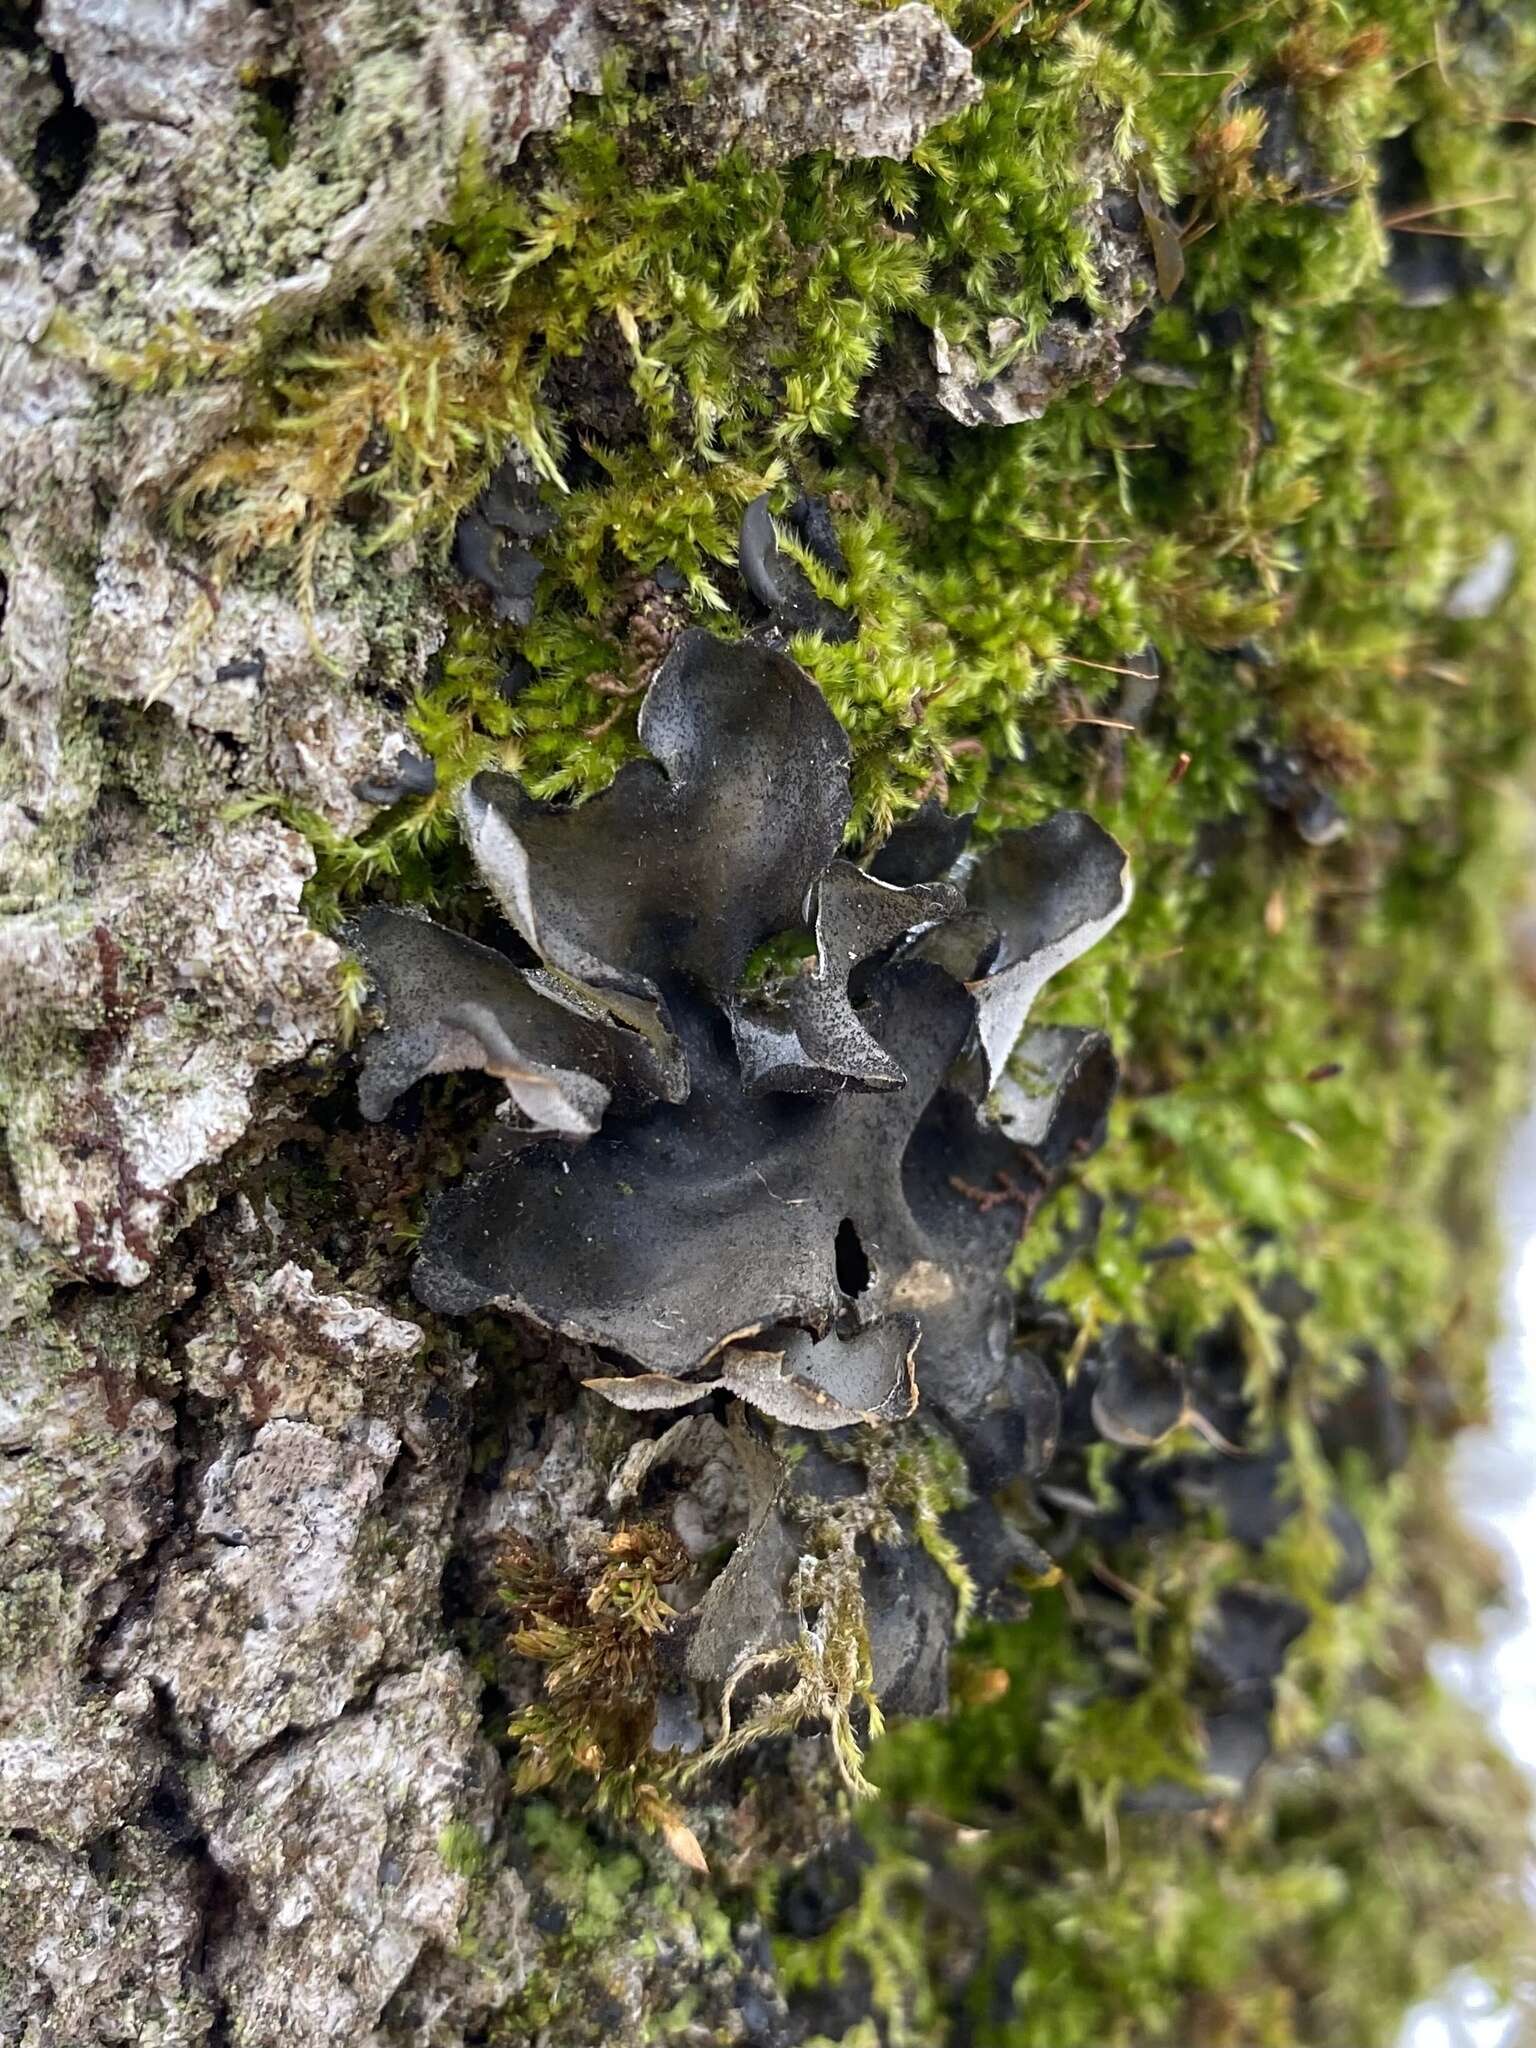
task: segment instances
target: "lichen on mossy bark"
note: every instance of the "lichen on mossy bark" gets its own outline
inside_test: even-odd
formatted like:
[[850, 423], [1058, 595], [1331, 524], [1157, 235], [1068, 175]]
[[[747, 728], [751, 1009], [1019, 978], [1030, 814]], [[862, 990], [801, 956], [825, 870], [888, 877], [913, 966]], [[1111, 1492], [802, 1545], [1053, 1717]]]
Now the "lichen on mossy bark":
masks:
[[[1529, 758], [1529, 116], [1536, 48], [1523, 20], [1402, 0], [1168, 20], [1138, 8], [764, 6], [722, 43], [688, 37], [697, 8], [529, 0], [488, 31], [468, 9], [195, 7], [172, 38], [52, 0], [7, 16], [0, 129], [0, 421], [6, 1016], [0, 1636], [6, 2023], [76, 2038], [376, 2040], [978, 2038], [1017, 2048], [1234, 2039], [1315, 2045], [1390, 2038], [1402, 2007], [1464, 1960], [1515, 1979], [1527, 1965], [1521, 1796], [1407, 1645], [1466, 1624], [1492, 1580], [1450, 1532], [1440, 1438], [1476, 1412], [1493, 1302], [1489, 1168], [1530, 1047], [1529, 1012], [1501, 938], [1529, 847], [1513, 785]], [[410, 1301], [406, 1251], [488, 1097], [441, 1077], [376, 1130], [349, 1109], [360, 983], [337, 968], [336, 927], [361, 904], [407, 905], [494, 942], [455, 823], [455, 795], [482, 770], [515, 775], [538, 801], [600, 790], [633, 754], [644, 686], [680, 626], [763, 627], [736, 534], [763, 492], [816, 603], [858, 634], [790, 639], [850, 739], [857, 844], [937, 795], [986, 842], [1062, 807], [1088, 809], [1133, 852], [1140, 889], [1113, 949], [1072, 967], [1040, 1012], [1107, 1031], [1126, 1070], [1108, 1144], [1038, 1216], [1014, 1274], [1040, 1353], [1087, 1398], [1133, 1333], [1189, 1393], [1218, 1352], [1245, 1387], [1244, 1439], [1290, 1491], [1254, 1547], [1210, 1495], [1226, 1454], [1186, 1419], [1162, 1448], [1082, 1441], [1029, 1538], [1030, 1616], [984, 1624], [954, 1672], [955, 1717], [898, 1731], [864, 1765], [887, 1797], [824, 1890], [780, 1888], [838, 1805], [824, 1746], [787, 1730], [708, 1784], [667, 1788], [715, 1873], [690, 1879], [597, 1766], [522, 1801], [504, 1768], [554, 1665], [519, 1655], [497, 1568], [512, 1537], [587, 1597], [618, 1527], [684, 1497], [714, 1571], [750, 1511], [724, 1421], [685, 1417], [658, 1467], [659, 1429], [577, 1388], [580, 1363], [485, 1319], [447, 1330]], [[940, 1445], [862, 1494], [835, 1455], [813, 1469], [827, 1515], [793, 1530], [817, 1564], [873, 1542], [897, 1596], [953, 1603], [1006, 1498], [968, 1504]], [[526, 628], [499, 621], [447, 562], [453, 523], [516, 448], [554, 522]], [[1210, 1818], [1134, 1810], [1195, 1792], [1219, 1671], [1261, 1691], [1274, 1760]], [[1050, 401], [1016, 427], [959, 425], [932, 368], [937, 335], [968, 382]], [[1274, 1673], [1245, 1680], [1218, 1623], [1307, 1620]], [[1342, 1413], [1383, 1386], [1412, 1423], [1402, 1472]], [[368, 818], [363, 798], [407, 744], [435, 764], [435, 787]], [[857, 51], [934, 54], [875, 107]], [[805, 494], [827, 498], [842, 566], [787, 516]], [[1375, 1574], [1347, 1607], [1333, 1599], [1351, 1524]]]

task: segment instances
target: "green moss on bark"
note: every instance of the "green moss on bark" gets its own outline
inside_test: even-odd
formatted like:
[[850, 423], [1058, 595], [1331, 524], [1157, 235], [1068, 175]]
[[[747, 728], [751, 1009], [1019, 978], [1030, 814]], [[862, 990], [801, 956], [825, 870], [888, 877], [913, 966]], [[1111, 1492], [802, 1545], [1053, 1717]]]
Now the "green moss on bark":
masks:
[[[834, 506], [858, 639], [795, 644], [854, 740], [857, 835], [877, 834], [928, 791], [979, 811], [982, 832], [1081, 804], [1133, 849], [1139, 898], [1112, 941], [1053, 984], [1041, 1015], [1107, 1028], [1127, 1072], [1108, 1146], [1035, 1226], [1017, 1277], [1060, 1251], [1047, 1290], [1082, 1334], [1133, 1321], [1174, 1350], [1223, 1321], [1240, 1333], [1251, 1391], [1292, 1447], [1304, 1508], [1258, 1569], [1311, 1613], [1278, 1702], [1280, 1757], [1253, 1803], [1212, 1820], [1120, 1818], [1125, 1792], [1190, 1773], [1189, 1648], [1199, 1614], [1239, 1567], [1220, 1529], [1100, 1560], [1150, 1600], [1147, 1688], [1129, 1703], [1077, 1639], [1066, 1593], [972, 1649], [1007, 1698], [887, 1740], [870, 1767], [888, 1797], [861, 1906], [830, 1937], [783, 1954], [786, 1979], [810, 1991], [862, 1980], [888, 2042], [950, 2039], [959, 2015], [1006, 2048], [1385, 2041], [1403, 2007], [1463, 1960], [1518, 1977], [1530, 1936], [1512, 1887], [1525, 1821], [1513, 1777], [1425, 1675], [1414, 1633], [1466, 1616], [1480, 1587], [1451, 1563], [1432, 1443], [1390, 1488], [1356, 1477], [1378, 1573], [1356, 1610], [1333, 1605], [1315, 1417], [1374, 1347], [1408, 1400], [1475, 1414], [1495, 1301], [1490, 1175], [1531, 1047], [1531, 1014], [1506, 948], [1531, 836], [1520, 790], [1535, 705], [1529, 626], [1536, 512], [1529, 470], [1536, 34], [1515, 16], [1443, 15], [1422, 0], [1166, 10], [1121, 0], [1042, 15], [962, 0], [944, 10], [975, 50], [987, 97], [901, 164], [687, 165], [655, 104], [619, 78], [504, 188], [467, 166], [453, 219], [389, 296], [262, 366], [243, 435], [191, 479], [182, 512], [228, 562], [277, 546], [303, 576], [327, 528], [375, 550], [409, 533], [437, 550], [514, 436], [534, 455], [558, 515], [530, 628], [502, 629], [445, 576], [450, 638], [410, 723], [439, 768], [439, 789], [347, 842], [318, 828], [317, 915], [367, 891], [440, 901], [464, 889], [450, 799], [477, 767], [505, 765], [542, 795], [596, 790], [633, 747], [633, 701], [612, 689], [639, 580], [671, 564], [696, 614], [731, 632], [736, 521], [753, 494], [817, 488]], [[1010, 319], [1015, 356], [1067, 300], [1090, 322], [1107, 311], [1093, 229], [1103, 191], [1146, 184], [1174, 204], [1188, 267], [1181, 292], [1144, 312], [1133, 370], [1101, 399], [1079, 389], [1011, 429], [965, 429], [908, 402], [935, 332], [987, 355], [991, 320]], [[1347, 809], [1348, 838], [1309, 846], [1260, 798], [1257, 754], [1284, 748]], [[1445, 594], [1500, 535], [1515, 543], [1517, 581], [1487, 620], [1450, 617]], [[595, 1949], [627, 1916], [611, 1858], [572, 1901], [571, 1943]], [[1462, 253], [1458, 289], [1428, 306], [1401, 288], [1416, 236]], [[1291, 1371], [1263, 1288], [1284, 1273], [1316, 1294]], [[1162, 673], [1151, 711], [1124, 719], [1124, 674], [1151, 645]], [[965, 1904], [962, 1940], [931, 1897], [936, 1862]], [[1421, 189], [1406, 200], [1377, 180], [1412, 156]], [[534, 672], [515, 699], [496, 686], [514, 654]], [[529, 1818], [553, 1856], [571, 1823]], [[1264, 144], [1283, 119], [1297, 128], [1291, 153]]]

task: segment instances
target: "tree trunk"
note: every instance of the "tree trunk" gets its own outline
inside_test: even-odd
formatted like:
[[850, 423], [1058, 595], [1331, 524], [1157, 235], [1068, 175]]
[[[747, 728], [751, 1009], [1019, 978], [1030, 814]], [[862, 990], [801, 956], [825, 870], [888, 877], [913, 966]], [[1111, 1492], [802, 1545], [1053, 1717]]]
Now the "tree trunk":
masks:
[[[339, 908], [375, 891], [429, 901], [456, 859], [449, 786], [515, 729], [494, 719], [437, 747], [416, 712], [478, 631], [506, 658], [521, 598], [467, 593], [443, 540], [503, 454], [525, 481], [563, 461], [579, 492], [592, 447], [643, 429], [664, 315], [602, 314], [546, 375], [568, 442], [544, 463], [531, 413], [467, 428], [434, 470], [438, 367], [401, 427], [398, 335], [447, 333], [440, 388], [467, 372], [462, 307], [425, 254], [468, 190], [511, 190], [531, 221], [551, 137], [628, 63], [664, 140], [657, 180], [730, 162], [885, 166], [890, 202], [845, 270], [878, 332], [815, 435], [862, 420], [886, 485], [1070, 401], [1087, 421], [1127, 371], [1171, 403], [1196, 371], [1144, 338], [1224, 202], [1185, 195], [1182, 242], [1150, 153], [1127, 158], [1108, 85], [1084, 72], [1081, 122], [1054, 136], [1095, 289], [1057, 277], [1050, 321], [1029, 326], [1006, 289], [963, 340], [858, 265], [903, 262], [912, 235], [899, 181], [977, 105], [1020, 9], [688, 0], [186, 0], [47, 0], [0, 14], [0, 890], [0, 1097], [10, 1162], [0, 1208], [0, 2040], [30, 2044], [426, 2044], [809, 2040], [878, 2008], [861, 1959], [829, 2006], [790, 2013], [751, 1889], [842, 1830], [846, 1787], [809, 1719], [693, 1795], [641, 1785], [606, 1806], [602, 1770], [509, 1774], [509, 1725], [547, 1699], [543, 1664], [508, 1648], [507, 1559], [552, 1559], [592, 1599], [616, 1532], [640, 1513], [656, 1418], [619, 1415], [577, 1385], [567, 1346], [502, 1319], [430, 1316], [411, 1296], [410, 1259], [421, 1198], [467, 1141], [451, 1088], [374, 1125], [355, 1104], [359, 980]], [[622, 718], [710, 574], [740, 609], [731, 527], [667, 578], [614, 537], [591, 557], [619, 666], [593, 669], [603, 717]], [[1086, 638], [1032, 744], [1095, 744], [1087, 804], [1122, 786], [1158, 683], [1139, 646]], [[1251, 817], [1316, 849], [1337, 836], [1315, 770], [1356, 744], [1314, 704], [1307, 764], [1215, 713]], [[893, 783], [857, 820], [877, 833], [922, 793], [923, 689], [890, 685]], [[980, 789], [1018, 739], [992, 710], [944, 728], [929, 784]], [[428, 823], [388, 877], [353, 847], [401, 799]], [[291, 388], [355, 346], [347, 407], [285, 415]], [[1260, 1076], [1262, 1142], [1312, 1116], [1291, 1074]], [[798, 315], [794, 281], [752, 313], [753, 361], [770, 361]], [[403, 514], [367, 495], [393, 436], [421, 466]], [[1268, 111], [1274, 205], [1324, 180], [1283, 153], [1279, 98]], [[736, 450], [741, 501], [779, 480], [768, 407], [753, 460]], [[895, 1494], [914, 1567], [973, 1553], [918, 1541], [929, 1497]], [[1267, 446], [1262, 342], [1231, 411]], [[1137, 801], [1178, 804], [1192, 744], [1174, 734], [1165, 784]], [[561, 741], [573, 761], [611, 742], [590, 711]], [[1011, 517], [1055, 531], [1052, 474]], [[919, 651], [940, 604], [878, 630]], [[1288, 852], [1267, 899], [1271, 940], [1282, 944]], [[1145, 697], [1073, 692], [1097, 668]], [[1252, 541], [1255, 606], [1281, 569]], [[741, 244], [775, 197], [765, 184], [740, 211]], [[1269, 687], [1238, 649], [1235, 694]], [[1185, 935], [1175, 919], [1145, 942], [1163, 958]], [[983, 1699], [998, 1661], [956, 1679]], [[788, 271], [835, 240], [800, 235]]]

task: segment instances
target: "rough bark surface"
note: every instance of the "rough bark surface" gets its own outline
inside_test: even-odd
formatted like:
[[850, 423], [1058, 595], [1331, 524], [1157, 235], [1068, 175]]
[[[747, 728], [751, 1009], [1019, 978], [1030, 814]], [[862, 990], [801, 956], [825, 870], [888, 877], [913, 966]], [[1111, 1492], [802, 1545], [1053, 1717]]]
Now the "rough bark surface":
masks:
[[[581, 1529], [611, 1461], [568, 1419], [569, 1458], [542, 1453], [538, 1485], [463, 1496], [478, 1376], [472, 1355], [410, 1316], [397, 1253], [349, 1233], [345, 1185], [283, 1214], [249, 1179], [322, 1093], [337, 1054], [338, 946], [312, 928], [300, 900], [313, 860], [303, 837], [241, 799], [284, 795], [343, 835], [367, 816], [352, 786], [386, 769], [405, 742], [399, 714], [442, 634], [410, 547], [371, 563], [322, 547], [310, 617], [289, 582], [257, 568], [214, 586], [165, 516], [170, 492], [238, 416], [240, 350], [257, 332], [282, 334], [382, 278], [446, 207], [471, 133], [496, 171], [562, 115], [621, 35], [692, 82], [686, 117], [780, 158], [819, 145], [850, 155], [903, 152], [975, 93], [966, 53], [925, 6], [614, 7], [587, 0], [413, 0], [403, 7], [366, 0], [200, 0], [148, 10], [121, 0], [51, 0], [0, 54], [0, 900], [0, 1099], [9, 1157], [0, 1212], [0, 2040], [33, 2043], [456, 2043], [514, 2004], [560, 1920], [501, 1841], [505, 1776], [482, 1730], [481, 1685], [444, 1620], [444, 1564], [509, 1527]], [[688, 1982], [713, 2039], [736, 2038], [776, 2002], [759, 1959], [708, 1945], [681, 1911], [608, 1984], [604, 2038], [629, 2039]], [[184, 388], [148, 394], [120, 366], [191, 332], [230, 363]], [[257, 79], [281, 81], [282, 149], [271, 148]], [[385, 1170], [364, 1151], [344, 1172]]]

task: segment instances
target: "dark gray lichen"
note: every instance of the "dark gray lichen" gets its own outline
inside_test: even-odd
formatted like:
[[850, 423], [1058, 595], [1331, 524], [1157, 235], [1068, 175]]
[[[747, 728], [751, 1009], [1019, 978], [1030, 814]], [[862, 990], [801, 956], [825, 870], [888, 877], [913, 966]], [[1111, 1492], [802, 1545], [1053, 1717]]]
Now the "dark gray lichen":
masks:
[[[691, 631], [679, 638], [653, 679], [638, 728], [649, 757], [628, 764], [605, 793], [578, 808], [533, 802], [509, 776], [479, 775], [459, 804], [468, 849], [511, 929], [502, 952], [402, 911], [365, 911], [350, 933], [386, 1003], [386, 1024], [364, 1048], [362, 1107], [376, 1119], [421, 1075], [482, 1068], [506, 1085], [500, 1154], [434, 1200], [412, 1283], [427, 1306], [453, 1316], [497, 1308], [572, 1345], [578, 1377], [620, 1410], [669, 1411], [728, 1395], [789, 1433], [893, 1425], [922, 1409], [958, 1442], [978, 1490], [1039, 1475], [1055, 1448], [1060, 1393], [1036, 1357], [1017, 1348], [1005, 1270], [1020, 1232], [1061, 1167], [1099, 1142], [1117, 1071], [1102, 1033], [1024, 1029], [1043, 982], [1110, 928], [1129, 898], [1126, 856], [1087, 816], [1063, 813], [960, 860], [968, 825], [925, 813], [884, 849], [887, 868], [923, 877], [902, 886], [838, 854], [850, 816], [849, 743], [809, 676], [775, 648]], [[851, 1510], [831, 1467], [802, 1469], [791, 1500], [780, 1455], [769, 1453], [749, 1525], [696, 1617], [689, 1670], [726, 1686], [721, 1713], [727, 1739], [733, 1658], [794, 1659], [788, 1616], [865, 1593], [869, 1655], [918, 1711], [939, 1693], [954, 1591], [931, 1556], [899, 1565], [901, 1492]], [[793, 1524], [841, 1516], [838, 1542], [812, 1571]], [[764, 978], [752, 963], [798, 955], [795, 966]], [[717, 1633], [730, 1652], [720, 1670], [704, 1650]], [[767, 1618], [743, 1635], [746, 1608]]]
[[502, 463], [477, 501], [459, 520], [455, 540], [456, 560], [463, 573], [487, 589], [495, 618], [526, 627], [532, 620], [536, 587], [544, 566], [525, 543], [547, 536], [555, 527], [554, 515], [538, 503], [536, 481], [515, 456]]
[[685, 981], [717, 1001], [734, 994], [752, 950], [762, 941], [801, 922], [806, 893], [838, 851], [848, 813], [849, 750], [845, 736], [812, 680], [782, 653], [750, 643], [723, 644], [702, 631], [682, 634], [654, 678], [641, 712], [637, 737], [650, 758], [629, 763], [600, 798], [580, 809], [535, 803], [509, 775], [476, 776], [460, 808], [466, 837], [479, 870], [512, 925], [546, 966], [596, 990], [655, 1004], [664, 984]]
[[[1132, 1547], [1177, 1540], [1192, 1524], [1213, 1522], [1231, 1541], [1234, 1577], [1219, 1589], [1193, 1634], [1187, 1682], [1200, 1764], [1189, 1780], [1159, 1779], [1126, 1794], [1124, 1811], [1194, 1812], [1244, 1790], [1271, 1752], [1270, 1722], [1287, 1656], [1313, 1617], [1309, 1608], [1265, 1581], [1265, 1552], [1300, 1517], [1311, 1517], [1332, 1543], [1333, 1573], [1315, 1592], [1330, 1605], [1359, 1596], [1373, 1572], [1366, 1532], [1325, 1465], [1299, 1471], [1273, 1414], [1261, 1412], [1245, 1383], [1242, 1347], [1231, 1327], [1223, 1325], [1174, 1358], [1152, 1348], [1134, 1329], [1116, 1327], [1087, 1348], [1064, 1405], [1060, 1454], [1038, 1496], [1045, 1515], [1038, 1532], [1046, 1549], [1060, 1561], [1086, 1536], [1104, 1559], [1130, 1558]], [[1362, 1455], [1385, 1477], [1406, 1456], [1406, 1416], [1402, 1405], [1368, 1360], [1360, 1385], [1320, 1416], [1319, 1440], [1330, 1462]], [[1143, 1665], [1129, 1588], [1109, 1573], [1092, 1605], [1087, 1625], [1130, 1679]], [[1280, 1320], [1283, 1375], [1304, 1374], [1308, 1364], [1299, 1329], [1317, 1300], [1285, 1275], [1265, 1289], [1264, 1306]], [[1181, 1424], [1204, 1437], [1217, 1456], [1177, 1448], [1171, 1438]], [[1049, 1355], [1052, 1339], [1042, 1330], [1035, 1338]]]
[[[835, 856], [849, 814], [847, 743], [813, 683], [782, 653], [689, 632], [653, 681], [639, 727], [651, 758], [628, 765], [605, 794], [579, 809], [536, 804], [507, 776], [478, 776], [462, 800], [465, 833], [480, 870], [529, 952], [528, 965], [404, 913], [365, 912], [352, 934], [388, 1002], [388, 1022], [365, 1052], [363, 1107], [375, 1118], [419, 1075], [476, 1066], [500, 1076], [528, 1133], [587, 1142], [529, 1145], [439, 1196], [428, 1223], [414, 1285], [428, 1305], [455, 1314], [497, 1305], [657, 1376], [725, 1372], [764, 1391], [781, 1377], [861, 1381], [843, 1345], [744, 1352], [743, 1341], [779, 1325], [820, 1338], [916, 1314], [936, 1397], [974, 1374], [995, 1312], [1007, 1325], [998, 1278], [1018, 1229], [1002, 1191], [1044, 1185], [1041, 1156], [1076, 1085], [1094, 1094], [1086, 1141], [1114, 1083], [1103, 1041], [1055, 1032], [1044, 1090], [1019, 1080], [1008, 1113], [1032, 1133], [1021, 1147], [983, 1113], [1046, 978], [1110, 927], [1126, 903], [1125, 856], [1088, 817], [1066, 814], [998, 842], [971, 883], [984, 919], [964, 918], [978, 970], [968, 981], [922, 954], [926, 938], [963, 919], [966, 892], [949, 881], [896, 887]], [[816, 951], [800, 970], [742, 996], [742, 977], [757, 946], [810, 925]], [[880, 1366], [881, 1400], [849, 1403], [859, 1414], [888, 1408], [901, 1377]]]
[[1257, 793], [1273, 812], [1287, 820], [1304, 844], [1324, 848], [1347, 836], [1350, 821], [1334, 797], [1309, 774], [1304, 759], [1294, 751], [1259, 742], [1254, 751]]
[[[774, 637], [787, 639], [797, 632], [810, 632], [835, 643], [851, 641], [857, 636], [857, 622], [851, 613], [819, 596], [808, 574], [779, 541], [766, 492], [749, 502], [743, 515], [739, 546], [739, 566], [750, 593], [768, 612]], [[784, 526], [793, 539], [827, 572], [845, 582], [849, 572], [825, 500], [801, 494], [784, 515]]]

